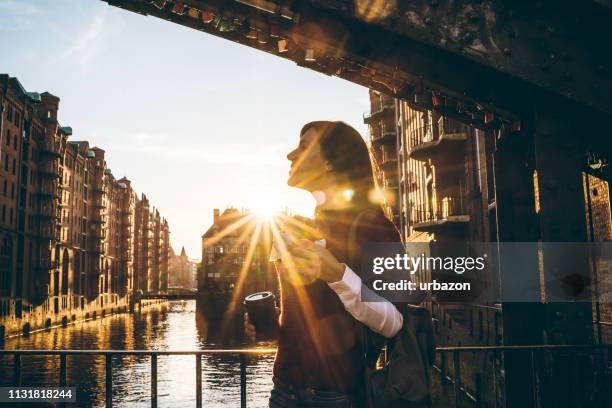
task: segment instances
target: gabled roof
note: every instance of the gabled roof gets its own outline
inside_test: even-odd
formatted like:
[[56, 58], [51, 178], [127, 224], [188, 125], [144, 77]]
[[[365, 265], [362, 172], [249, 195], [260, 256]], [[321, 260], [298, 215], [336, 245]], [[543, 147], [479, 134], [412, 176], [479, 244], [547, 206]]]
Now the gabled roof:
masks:
[[[247, 214], [241, 212], [235, 208], [229, 206], [219, 217], [217, 223], [213, 223], [208, 229], [202, 236], [202, 238], [211, 238], [231, 225], [237, 222], [247, 215]], [[233, 236], [240, 233], [244, 228], [242, 225], [228, 236]]]

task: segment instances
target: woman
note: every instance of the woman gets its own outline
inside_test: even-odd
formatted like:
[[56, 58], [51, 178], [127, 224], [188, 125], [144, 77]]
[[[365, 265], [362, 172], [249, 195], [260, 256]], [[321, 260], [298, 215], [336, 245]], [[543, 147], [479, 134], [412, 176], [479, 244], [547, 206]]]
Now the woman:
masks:
[[[375, 302], [361, 302], [362, 283], [359, 273], [360, 248], [364, 242], [400, 242], [400, 237], [395, 227], [384, 215], [379, 205], [370, 201], [374, 188], [372, 169], [366, 144], [356, 130], [342, 122], [317, 121], [309, 123], [302, 128], [298, 147], [287, 155], [291, 163], [288, 185], [310, 191], [317, 201], [315, 221], [325, 243], [325, 247], [304, 239], [286, 242], [281, 245], [287, 251], [275, 262], [281, 289], [281, 307], [279, 321], [278, 347], [273, 374], [274, 385], [269, 402], [269, 407], [364, 407], [363, 382], [364, 361], [361, 342], [362, 332], [357, 320], [373, 332], [386, 337], [393, 337], [402, 326], [402, 316], [394, 305], [387, 301]], [[255, 329], [245, 314], [245, 332], [250, 339], [255, 339]]]

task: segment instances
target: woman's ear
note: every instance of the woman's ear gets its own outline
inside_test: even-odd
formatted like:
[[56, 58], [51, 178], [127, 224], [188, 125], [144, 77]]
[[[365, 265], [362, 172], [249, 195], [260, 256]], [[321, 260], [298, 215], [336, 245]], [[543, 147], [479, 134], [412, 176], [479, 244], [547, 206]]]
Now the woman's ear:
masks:
[[333, 170], [333, 166], [332, 166], [331, 162], [327, 161], [325, 163], [326, 170], [329, 172]]

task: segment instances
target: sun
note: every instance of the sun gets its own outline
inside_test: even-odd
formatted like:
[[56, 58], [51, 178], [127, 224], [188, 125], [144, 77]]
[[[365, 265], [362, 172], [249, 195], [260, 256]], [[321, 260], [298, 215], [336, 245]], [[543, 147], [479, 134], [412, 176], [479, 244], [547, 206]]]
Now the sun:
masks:
[[271, 221], [279, 211], [279, 207], [280, 201], [264, 195], [251, 204], [250, 209], [253, 214], [259, 219], [267, 221]]
[[261, 208], [254, 208], [253, 207], [252, 212], [257, 218], [269, 221], [271, 221], [274, 217], [277, 212], [279, 212], [271, 207], [263, 207]]

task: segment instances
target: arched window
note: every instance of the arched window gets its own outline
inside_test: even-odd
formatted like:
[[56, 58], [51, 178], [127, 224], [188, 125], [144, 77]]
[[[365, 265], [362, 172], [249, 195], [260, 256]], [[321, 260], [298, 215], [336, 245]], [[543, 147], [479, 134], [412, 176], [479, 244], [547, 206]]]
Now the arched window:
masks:
[[67, 249], [64, 249], [62, 259], [62, 264], [61, 269], [62, 273], [61, 284], [62, 294], [65, 295], [68, 293], [69, 265], [69, 260], [70, 262], [69, 255]]
[[74, 294], [81, 294], [80, 278], [81, 279], [80, 273], [81, 275], [81, 254], [76, 250], [73, 257], [73, 290]]
[[104, 273], [105, 275], [104, 286], [103, 291], [108, 294], [110, 275], [110, 273], [108, 260], [106, 260], [105, 263]]

